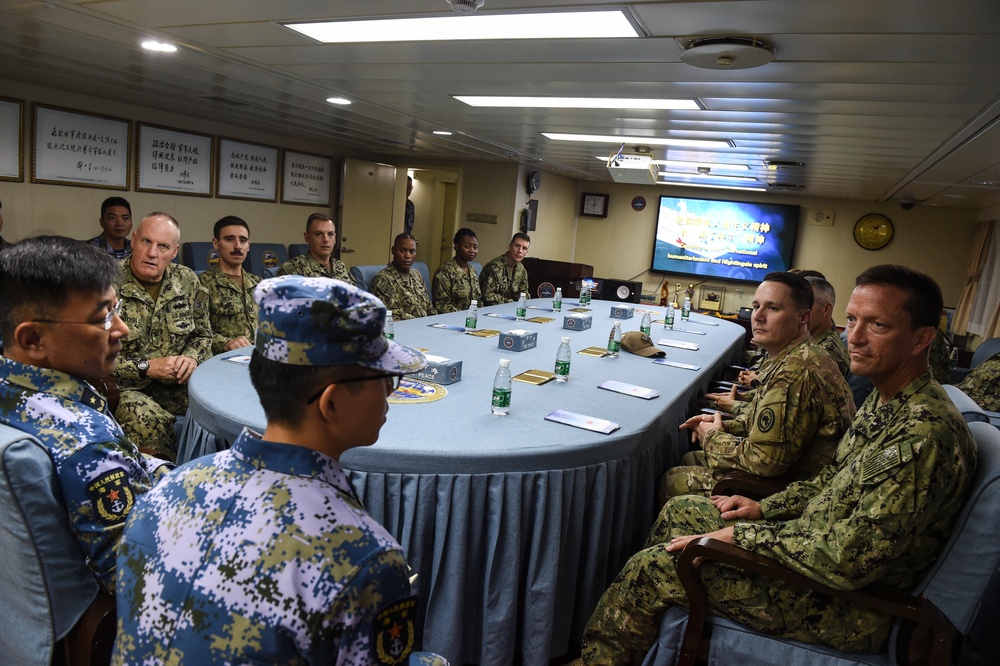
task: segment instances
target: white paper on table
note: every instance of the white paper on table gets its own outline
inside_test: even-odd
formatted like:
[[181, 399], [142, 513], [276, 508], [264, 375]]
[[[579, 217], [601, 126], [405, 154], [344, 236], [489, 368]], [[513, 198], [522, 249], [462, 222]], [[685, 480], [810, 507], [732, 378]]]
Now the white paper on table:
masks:
[[584, 429], [605, 434], [609, 434], [620, 427], [620, 424], [607, 420], [567, 411], [563, 410], [556, 410], [544, 417], [548, 420]]
[[597, 386], [599, 388], [649, 400], [659, 396], [659, 392], [653, 389], [613, 380], [608, 380]]

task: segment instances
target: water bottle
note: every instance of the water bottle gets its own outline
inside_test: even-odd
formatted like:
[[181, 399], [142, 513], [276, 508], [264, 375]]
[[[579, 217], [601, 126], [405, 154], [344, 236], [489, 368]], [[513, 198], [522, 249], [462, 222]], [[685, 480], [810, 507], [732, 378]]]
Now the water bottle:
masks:
[[521, 292], [516, 308], [516, 319], [520, 321], [526, 319], [526, 311], [527, 307], [526, 302], [526, 294], [523, 292]]
[[640, 325], [640, 332], [641, 332], [647, 335], [651, 335], [651, 318], [648, 312], [643, 315]]
[[673, 329], [674, 323], [675, 313], [674, 306], [672, 302], [668, 302], [666, 308], [666, 312], [664, 322], [664, 327], [668, 329]]
[[689, 322], [690, 318], [691, 305], [691, 301], [690, 296], [686, 295], [683, 302], [681, 313], [681, 318], [682, 322]]
[[556, 312], [561, 312], [562, 302], [562, 294], [561, 287], [557, 287], [556, 290], [553, 301], [553, 310]]
[[394, 324], [391, 310], [387, 310], [384, 328], [384, 334], [387, 339], [390, 340], [394, 339]]
[[570, 370], [571, 357], [570, 338], [567, 336], [561, 338], [561, 343], [557, 351], [554, 374], [557, 382], [564, 382], [568, 381]]
[[512, 382], [509, 359], [500, 359], [499, 363], [499, 367], [494, 380], [492, 394], [491, 408], [494, 415], [505, 416], [509, 413], [511, 400], [511, 394]]
[[615, 322], [610, 334], [607, 348], [609, 357], [614, 358], [618, 358], [621, 346], [621, 335], [620, 322]]
[[959, 355], [959, 351], [956, 345], [952, 349], [949, 355], [949, 365], [952, 370], [958, 367]]
[[475, 330], [477, 325], [477, 300], [472, 299], [466, 316], [465, 325], [465, 329]]
[[581, 293], [580, 301], [581, 305], [586, 305], [590, 304], [591, 300], [591, 292], [590, 287], [588, 283], [584, 282], [583, 287]]

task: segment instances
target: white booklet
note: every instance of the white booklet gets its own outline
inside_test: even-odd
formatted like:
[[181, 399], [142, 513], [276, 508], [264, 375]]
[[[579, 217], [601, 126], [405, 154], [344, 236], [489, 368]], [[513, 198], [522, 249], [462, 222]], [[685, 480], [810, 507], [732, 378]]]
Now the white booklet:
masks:
[[698, 344], [684, 341], [665, 339], [660, 339], [656, 344], [659, 346], [665, 346], [688, 350], [697, 351], [699, 348]]
[[608, 380], [597, 386], [599, 388], [649, 400], [658, 397], [659, 393], [654, 389], [643, 387], [614, 380]]
[[609, 434], [619, 428], [620, 424], [610, 421], [563, 410], [556, 410], [545, 416], [545, 420], [548, 420], [588, 430], [605, 434]]
[[666, 366], [689, 370], [696, 371], [700, 370], [701, 366], [671, 361], [661, 358], [653, 359], [653, 363]]

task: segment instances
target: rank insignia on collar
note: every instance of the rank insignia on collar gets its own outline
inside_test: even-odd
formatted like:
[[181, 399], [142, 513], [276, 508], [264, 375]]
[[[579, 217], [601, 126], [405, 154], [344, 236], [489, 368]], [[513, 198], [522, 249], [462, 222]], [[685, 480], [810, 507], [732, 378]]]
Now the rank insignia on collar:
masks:
[[107, 472], [88, 484], [86, 493], [94, 509], [94, 517], [107, 524], [116, 524], [124, 521], [133, 506], [134, 496], [130, 486], [126, 472], [121, 469]]
[[404, 663], [413, 649], [415, 638], [415, 619], [418, 601], [416, 596], [411, 596], [390, 603], [379, 610], [373, 624], [374, 633], [372, 641], [373, 655], [376, 659], [376, 663], [391, 665]]

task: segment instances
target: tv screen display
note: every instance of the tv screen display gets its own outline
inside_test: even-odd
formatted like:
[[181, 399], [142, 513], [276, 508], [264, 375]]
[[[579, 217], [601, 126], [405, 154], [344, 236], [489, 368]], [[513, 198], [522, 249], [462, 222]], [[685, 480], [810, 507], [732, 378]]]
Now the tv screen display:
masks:
[[795, 205], [699, 199], [695, 198], [660, 196], [651, 270], [719, 279], [760, 282], [768, 272], [789, 270], [801, 208]]

